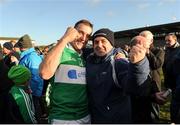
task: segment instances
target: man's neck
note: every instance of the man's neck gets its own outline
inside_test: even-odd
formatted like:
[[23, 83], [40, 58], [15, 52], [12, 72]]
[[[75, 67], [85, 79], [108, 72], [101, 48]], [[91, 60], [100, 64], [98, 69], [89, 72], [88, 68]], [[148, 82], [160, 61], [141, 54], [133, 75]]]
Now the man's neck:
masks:
[[82, 54], [82, 50], [80, 49], [75, 49], [72, 44], [68, 44], [68, 47], [72, 49], [78, 53], [78, 54]]

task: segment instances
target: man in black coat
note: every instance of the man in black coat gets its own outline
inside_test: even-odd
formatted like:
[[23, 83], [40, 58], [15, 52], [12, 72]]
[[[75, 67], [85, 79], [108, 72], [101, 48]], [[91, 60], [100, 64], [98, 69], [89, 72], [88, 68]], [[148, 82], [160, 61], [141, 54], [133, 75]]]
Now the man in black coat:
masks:
[[[178, 70], [179, 65], [175, 64], [175, 59], [177, 62], [177, 56], [180, 50], [180, 44], [178, 43], [176, 35], [170, 33], [165, 36], [166, 45], [165, 52], [165, 58], [163, 67], [164, 79], [164, 84], [166, 88], [168, 88], [172, 89], [172, 96], [170, 108], [171, 120], [171, 122], [175, 122], [176, 124], [177, 106], [178, 104], [176, 96], [177, 94], [177, 79], [178, 79], [176, 75], [179, 74], [176, 72], [180, 72], [180, 70]], [[175, 72], [177, 73], [174, 73]]]
[[[150, 73], [146, 82], [147, 83], [145, 87], [144, 85], [144, 91], [147, 92], [143, 95], [137, 96], [132, 95], [131, 97], [132, 103], [132, 113], [133, 123], [158, 123], [159, 121], [159, 106], [157, 103], [161, 104], [165, 103], [165, 98], [161, 95], [163, 95], [163, 92], [160, 92], [161, 88], [161, 84], [160, 71], [163, 64], [164, 58], [164, 53], [162, 49], [153, 48], [153, 35], [150, 31], [144, 30], [146, 31], [142, 31], [139, 35], [144, 37], [147, 40], [143, 42], [145, 43], [141, 43], [146, 49], [146, 55], [150, 65]], [[136, 43], [130, 43], [133, 44], [141, 44], [137, 41]]]
[[[114, 41], [114, 34], [110, 29], [104, 28], [97, 31], [93, 34], [93, 47], [94, 53], [90, 54], [87, 59], [86, 68], [86, 75], [88, 94], [90, 114], [91, 114], [91, 122], [94, 124], [100, 123], [102, 124], [127, 123], [131, 123], [131, 105], [130, 98], [129, 94], [139, 94], [143, 92], [139, 90], [146, 80], [149, 73], [149, 64], [147, 59], [145, 56], [146, 51], [145, 48], [139, 45], [133, 46], [130, 52], [129, 57], [129, 61], [123, 58], [119, 59], [114, 59], [115, 54]], [[138, 36], [133, 39], [137, 40], [141, 39], [142, 41], [146, 40], [143, 36]]]
[[3, 59], [3, 55], [4, 54], [0, 53], [0, 81], [1, 79], [0, 86], [0, 124], [14, 123], [18, 124], [16, 123], [24, 123], [22, 116], [20, 114], [19, 108], [16, 103], [15, 101], [9, 93], [9, 91], [13, 85], [14, 83], [9, 79], [7, 73], [8, 75], [9, 68], [5, 63]]
[[174, 91], [174, 98], [172, 99], [175, 99], [171, 101], [174, 102], [170, 105], [172, 105], [172, 109], [173, 113], [171, 117], [172, 118], [172, 122], [179, 124], [180, 124], [180, 49], [177, 55], [176, 55], [174, 60], [173, 67], [173, 72], [176, 83], [176, 87]]

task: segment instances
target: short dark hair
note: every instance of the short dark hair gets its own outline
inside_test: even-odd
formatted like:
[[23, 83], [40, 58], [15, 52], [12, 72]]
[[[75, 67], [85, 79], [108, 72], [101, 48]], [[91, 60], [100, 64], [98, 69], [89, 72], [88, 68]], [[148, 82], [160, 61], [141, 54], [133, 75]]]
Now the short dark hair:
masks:
[[76, 23], [74, 26], [75, 28], [80, 24], [82, 23], [91, 27], [92, 28], [93, 28], [93, 24], [89, 21], [85, 19], [83, 19], [77, 22]]

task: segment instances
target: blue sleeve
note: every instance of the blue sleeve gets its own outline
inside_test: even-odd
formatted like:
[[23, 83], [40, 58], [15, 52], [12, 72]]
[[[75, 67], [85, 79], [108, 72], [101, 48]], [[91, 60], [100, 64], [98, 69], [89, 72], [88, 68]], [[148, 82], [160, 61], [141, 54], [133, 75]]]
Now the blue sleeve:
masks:
[[39, 72], [39, 66], [42, 60], [42, 58], [35, 53], [31, 53], [28, 57], [27, 55], [20, 64], [25, 66], [30, 70], [31, 74], [30, 86], [33, 92], [32, 94], [37, 96], [41, 96], [43, 87], [43, 79], [40, 77]]

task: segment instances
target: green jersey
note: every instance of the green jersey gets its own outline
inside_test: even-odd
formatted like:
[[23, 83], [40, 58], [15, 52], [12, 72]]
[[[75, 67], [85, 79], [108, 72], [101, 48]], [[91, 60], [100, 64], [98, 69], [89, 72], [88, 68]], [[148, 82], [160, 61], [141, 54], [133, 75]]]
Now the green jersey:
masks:
[[57, 69], [55, 73], [54, 80], [54, 84], [53, 82], [50, 97], [50, 113], [49, 117], [50, 119], [69, 120], [77, 120], [82, 118], [88, 115], [88, 108], [87, 91], [86, 87], [85, 68], [85, 63], [81, 56], [76, 51], [71, 48], [66, 47], [63, 52], [60, 60], [60, 64]]
[[10, 92], [15, 100], [17, 105], [19, 106], [19, 109], [22, 116], [26, 124], [27, 123], [37, 123], [37, 122], [35, 118], [35, 114], [34, 105], [32, 100], [32, 96], [31, 94], [27, 94], [24, 90], [24, 88], [23, 90], [24, 86], [13, 86], [10, 91]]

